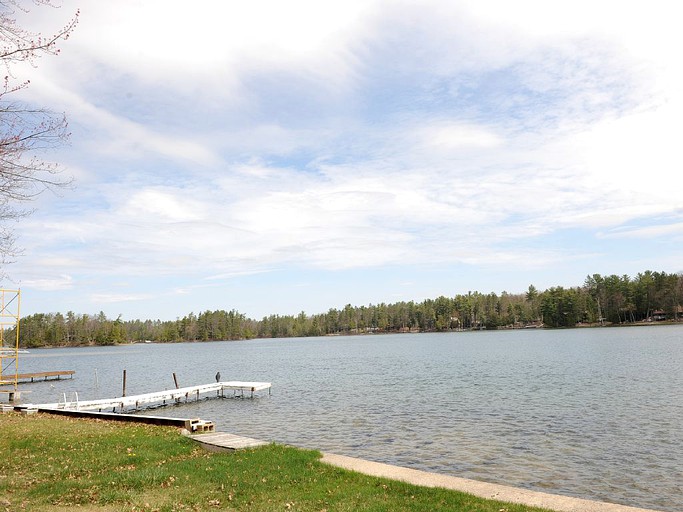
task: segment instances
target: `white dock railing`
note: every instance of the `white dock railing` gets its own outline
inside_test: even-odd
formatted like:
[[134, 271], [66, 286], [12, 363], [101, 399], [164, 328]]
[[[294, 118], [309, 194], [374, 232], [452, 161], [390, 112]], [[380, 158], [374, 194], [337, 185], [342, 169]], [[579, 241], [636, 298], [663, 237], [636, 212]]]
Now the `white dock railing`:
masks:
[[67, 394], [63, 392], [63, 401], [58, 402], [58, 408], [63, 409], [71, 409], [78, 410], [78, 405], [79, 401], [78, 396], [78, 392], [71, 392], [71, 400], [67, 400]]
[[225, 390], [233, 390], [233, 396], [240, 396], [244, 397], [247, 392], [252, 398], [256, 392], [266, 390], [270, 393], [271, 383], [256, 382], [227, 381], [149, 393], [107, 399], [89, 400], [79, 400], [76, 392], [74, 400], [68, 401], [64, 393], [64, 402], [37, 404], [28, 404], [39, 409], [66, 409], [82, 411], [112, 409], [122, 411], [128, 408], [137, 408], [143, 405], [158, 403], [164, 404], [171, 403], [179, 403], [193, 399], [199, 400], [201, 394], [214, 393], [221, 397], [225, 396]]

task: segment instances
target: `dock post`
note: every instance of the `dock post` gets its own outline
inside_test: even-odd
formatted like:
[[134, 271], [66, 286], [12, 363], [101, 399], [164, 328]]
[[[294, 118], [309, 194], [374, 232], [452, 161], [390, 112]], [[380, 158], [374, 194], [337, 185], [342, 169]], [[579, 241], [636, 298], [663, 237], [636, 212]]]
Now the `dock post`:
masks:
[[177, 373], [173, 372], [173, 377], [176, 389], [179, 389], [178, 381], [177, 380], [176, 374]]
[[126, 395], [126, 371], [124, 368], [123, 373], [123, 385], [122, 396], [125, 397]]

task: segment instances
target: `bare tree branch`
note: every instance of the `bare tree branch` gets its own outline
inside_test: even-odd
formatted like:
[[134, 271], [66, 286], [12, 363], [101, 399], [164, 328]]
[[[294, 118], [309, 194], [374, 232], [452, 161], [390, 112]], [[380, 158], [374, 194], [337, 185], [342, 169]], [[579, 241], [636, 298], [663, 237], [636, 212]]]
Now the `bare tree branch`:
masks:
[[27, 62], [34, 66], [41, 55], [59, 55], [58, 42], [67, 40], [78, 23], [78, 10], [65, 26], [48, 37], [27, 30], [17, 24], [16, 17], [17, 10], [27, 14], [32, 6], [46, 6], [58, 9], [50, 0], [0, 0], [0, 61], [7, 71], [0, 88], [0, 269], [21, 251], [15, 247], [16, 238], [10, 224], [30, 214], [33, 210], [20, 207], [21, 203], [28, 202], [47, 189], [66, 187], [72, 183], [72, 179], [61, 175], [62, 169], [58, 164], [43, 160], [42, 152], [59, 147], [67, 141], [69, 134], [65, 115], [7, 100], [8, 96], [29, 86], [29, 80], [22, 81], [13, 75], [13, 67], [18, 63]]

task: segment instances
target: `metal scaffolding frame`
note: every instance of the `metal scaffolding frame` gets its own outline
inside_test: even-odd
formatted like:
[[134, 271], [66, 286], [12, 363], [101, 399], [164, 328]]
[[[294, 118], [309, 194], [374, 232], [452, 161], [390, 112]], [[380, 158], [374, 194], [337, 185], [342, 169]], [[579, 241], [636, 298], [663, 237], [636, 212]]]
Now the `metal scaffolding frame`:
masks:
[[18, 385], [18, 367], [21, 293], [19, 289], [15, 290], [0, 289], [0, 385], [13, 385], [16, 392]]

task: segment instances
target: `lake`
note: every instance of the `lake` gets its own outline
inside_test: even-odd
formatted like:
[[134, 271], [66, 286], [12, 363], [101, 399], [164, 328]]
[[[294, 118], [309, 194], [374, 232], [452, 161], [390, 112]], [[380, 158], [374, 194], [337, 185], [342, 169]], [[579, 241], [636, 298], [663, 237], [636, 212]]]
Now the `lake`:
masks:
[[494, 331], [255, 340], [234, 342], [160, 344], [32, 350], [20, 358], [20, 372], [76, 370], [74, 379], [25, 384], [24, 402], [53, 402], [76, 390], [81, 400], [122, 395], [122, 371], [127, 370], [127, 395], [174, 388], [173, 371], [181, 387], [212, 382], [218, 370], [224, 380], [273, 382], [272, 396], [265, 394], [255, 399], [208, 400], [155, 410], [148, 413], [213, 420], [219, 430], [257, 438], [414, 468], [547, 492], [674, 512], [683, 510], [683, 326], [646, 326], [626, 328]]

